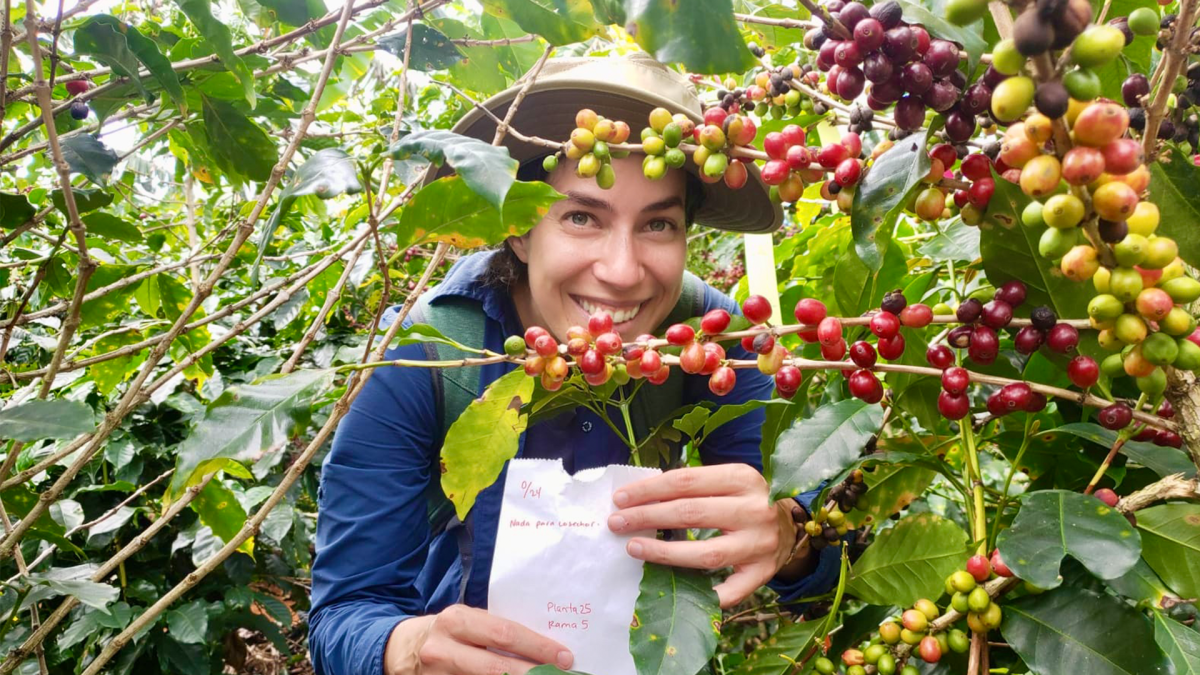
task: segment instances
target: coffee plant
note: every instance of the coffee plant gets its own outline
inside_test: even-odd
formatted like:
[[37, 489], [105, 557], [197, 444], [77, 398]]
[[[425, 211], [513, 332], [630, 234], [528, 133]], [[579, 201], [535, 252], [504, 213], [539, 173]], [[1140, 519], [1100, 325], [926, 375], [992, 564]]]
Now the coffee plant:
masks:
[[[479, 448], [478, 433], [516, 415], [516, 430], [577, 405], [602, 413], [639, 463], [658, 466], [668, 441], [692, 450], [720, 424], [762, 409], [765, 475], [776, 500], [821, 488], [811, 511], [793, 511], [807, 544], [841, 558], [836, 589], [785, 608], [765, 589], [724, 614], [710, 585], [723, 576], [647, 565], [630, 644], [640, 673], [998, 673], [1125, 675], [1200, 673], [1200, 482], [1200, 334], [1196, 319], [1200, 294], [1200, 1], [1155, 0], [797, 0], [514, 0], [323, 3], [265, 0], [55, 4], [6, 0], [0, 38], [0, 520], [0, 673], [307, 673], [306, 633], [320, 463], [337, 425], [376, 367], [431, 367], [383, 358], [387, 346], [433, 342], [469, 353], [446, 368], [510, 361], [515, 366], [451, 426], [443, 450], [443, 487], [462, 516], [518, 449], [515, 432]], [[718, 310], [652, 335], [621, 335], [604, 311], [559, 338], [534, 325], [493, 353], [400, 320], [458, 256], [530, 230], [560, 195], [544, 183], [519, 181], [505, 139], [543, 147], [547, 172], [562, 166], [619, 193], [613, 158], [637, 155], [649, 181], [692, 164], [702, 180], [738, 189], [761, 176], [787, 220], [769, 241], [696, 227], [689, 237], [689, 267], [740, 302], [739, 316]], [[491, 144], [448, 132], [466, 111], [522, 78], [526, 88], [556, 55], [624, 55], [642, 50], [691, 78], [706, 108], [694, 117], [657, 108], [645, 119], [607, 119], [580, 104], [569, 139], [503, 124]], [[629, 404], [671, 378], [703, 376], [718, 397], [751, 367], [775, 378], [772, 400], [682, 408], [639, 436], [629, 422]], [[429, 168], [448, 165], [456, 175], [425, 181]], [[717, 627], [705, 640], [674, 626]]]

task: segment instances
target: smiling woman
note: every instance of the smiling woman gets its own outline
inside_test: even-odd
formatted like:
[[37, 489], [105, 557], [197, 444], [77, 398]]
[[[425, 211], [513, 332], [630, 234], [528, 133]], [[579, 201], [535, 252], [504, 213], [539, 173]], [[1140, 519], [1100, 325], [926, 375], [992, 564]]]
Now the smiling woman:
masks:
[[[470, 369], [379, 368], [342, 421], [322, 470], [310, 637], [313, 665], [321, 674], [504, 673], [522, 675], [539, 662], [571, 667], [574, 656], [548, 636], [485, 612], [505, 474], [479, 493], [465, 520], [438, 517], [435, 496], [440, 494], [440, 452], [447, 428], [464, 405], [514, 368], [514, 363], [494, 363]], [[569, 158], [548, 172], [541, 168], [545, 150], [510, 141], [508, 151], [521, 162], [521, 180], [544, 180], [564, 195], [526, 235], [509, 238], [501, 249], [463, 257], [439, 285], [419, 299], [414, 316], [461, 343], [503, 352], [505, 338], [539, 325], [563, 343], [589, 326], [599, 344], [608, 330], [632, 338], [714, 310], [738, 314], [736, 303], [685, 270], [688, 227], [695, 223], [737, 231], [772, 232], [782, 218], [755, 169], [742, 190], [697, 178], [697, 166], [648, 179], [637, 155], [611, 159], [618, 189], [605, 189]], [[709, 432], [697, 448], [703, 467], [677, 468], [618, 489], [607, 527], [614, 533], [699, 528], [719, 530], [723, 536], [697, 541], [631, 537], [625, 550], [635, 559], [680, 567], [734, 570], [715, 590], [723, 607], [733, 606], [767, 583], [787, 602], [828, 591], [837, 575], [838, 555], [833, 546], [819, 553], [797, 543], [793, 512], [798, 502], [806, 509], [817, 492], [772, 502], [761, 472], [760, 440], [764, 413], [757, 409]], [[689, 81], [644, 56], [620, 59], [563, 59], [549, 62], [513, 121], [555, 137], [568, 136], [582, 107], [613, 120], [643, 121], [657, 107], [699, 121], [701, 106]], [[630, 448], [596, 409], [582, 406], [531, 424], [518, 441], [517, 457], [558, 459], [568, 472], [630, 462]], [[667, 411], [717, 398], [706, 377], [680, 374], [635, 399], [628, 424], [640, 439]], [[746, 371], [720, 400], [725, 405], [772, 398], [773, 381], [759, 371]], [[494, 132], [488, 117], [469, 113], [454, 129], [457, 133], [490, 140]], [[408, 345], [389, 350], [388, 359], [438, 359], [430, 345]], [[514, 93], [511, 89], [483, 104], [501, 114]], [[677, 467], [681, 448], [671, 447], [666, 468]], [[732, 346], [728, 358], [752, 358], [741, 346]]]

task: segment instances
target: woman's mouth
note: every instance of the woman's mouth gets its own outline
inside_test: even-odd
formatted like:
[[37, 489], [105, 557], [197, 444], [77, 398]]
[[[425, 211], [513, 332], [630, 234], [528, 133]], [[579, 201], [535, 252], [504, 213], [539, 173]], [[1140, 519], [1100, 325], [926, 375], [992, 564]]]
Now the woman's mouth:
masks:
[[571, 297], [584, 312], [587, 316], [600, 311], [607, 312], [612, 318], [614, 325], [620, 325], [628, 322], [636, 318], [646, 303], [644, 302], [631, 305], [624, 303], [617, 305], [593, 299], [572, 295]]

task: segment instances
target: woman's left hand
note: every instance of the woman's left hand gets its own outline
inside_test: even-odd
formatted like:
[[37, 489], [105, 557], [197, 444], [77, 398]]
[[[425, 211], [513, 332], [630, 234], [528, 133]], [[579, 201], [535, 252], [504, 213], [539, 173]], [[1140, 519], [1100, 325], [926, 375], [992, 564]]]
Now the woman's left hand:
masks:
[[626, 544], [629, 555], [645, 561], [666, 565], [710, 570], [732, 566], [735, 572], [715, 588], [723, 608], [733, 607], [768, 581], [788, 562], [796, 537], [790, 511], [793, 500], [770, 501], [767, 482], [755, 468], [745, 464], [725, 464], [710, 466], [681, 468], [623, 486], [614, 493], [613, 500], [619, 509], [608, 518], [609, 529], [618, 534], [636, 531], [689, 528], [719, 529], [724, 535], [698, 541], [665, 541], [644, 537], [634, 537]]

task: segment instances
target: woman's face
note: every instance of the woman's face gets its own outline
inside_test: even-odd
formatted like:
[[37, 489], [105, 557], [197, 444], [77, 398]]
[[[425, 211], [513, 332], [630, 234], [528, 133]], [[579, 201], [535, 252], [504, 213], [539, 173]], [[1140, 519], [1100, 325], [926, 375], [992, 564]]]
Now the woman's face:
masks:
[[654, 330], [667, 317], [681, 293], [686, 254], [685, 177], [682, 171], [669, 171], [664, 178], [653, 182], [642, 175], [640, 154], [611, 160], [617, 177], [614, 189], [599, 189], [594, 178], [577, 178], [574, 161], [564, 161], [546, 180], [564, 196], [527, 235], [509, 240], [516, 254], [528, 267], [528, 287], [514, 297], [525, 325], [541, 325], [563, 342], [569, 326], [586, 326], [589, 315], [601, 309], [613, 316], [614, 327], [626, 340]]

